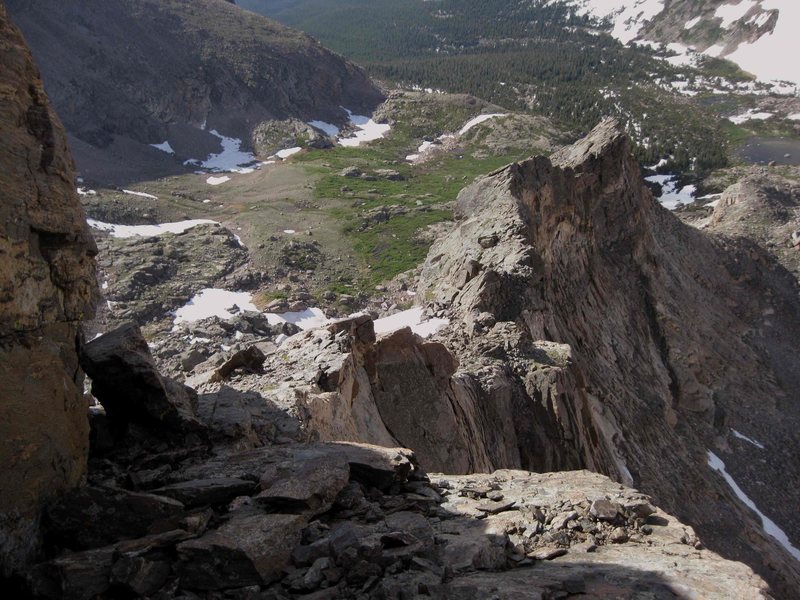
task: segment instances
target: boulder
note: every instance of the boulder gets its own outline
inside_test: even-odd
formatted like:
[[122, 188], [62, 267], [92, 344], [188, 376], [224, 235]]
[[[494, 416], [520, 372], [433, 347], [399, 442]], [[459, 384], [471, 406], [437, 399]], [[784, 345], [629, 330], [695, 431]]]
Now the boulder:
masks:
[[376, 177], [387, 180], [392, 181], [401, 181], [405, 179], [405, 176], [397, 170], [389, 169], [377, 169], [375, 172]]
[[92, 379], [92, 393], [104, 407], [111, 424], [123, 431], [131, 422], [154, 428], [154, 432], [163, 431], [201, 432], [205, 429], [195, 416], [197, 396], [194, 390], [161, 375], [138, 326], [133, 323], [127, 323], [87, 344], [82, 351], [81, 364], [86, 372]]
[[290, 510], [315, 515], [329, 510], [340, 491], [348, 484], [350, 476], [349, 466], [337, 452], [310, 456], [296, 455], [290, 460], [272, 464], [267, 467], [260, 480], [262, 491], [256, 498], [261, 503], [276, 509]]
[[172, 547], [192, 535], [182, 530], [173, 530], [82, 552], [67, 553], [53, 560], [36, 565], [27, 576], [33, 597], [54, 600], [91, 600], [108, 592], [114, 583], [122, 583], [132, 591], [141, 590], [152, 590], [164, 577], [164, 566], [156, 564], [146, 564], [152, 561], [135, 561], [136, 557]]
[[151, 491], [152, 494], [169, 497], [180, 502], [188, 508], [198, 507], [206, 505], [214, 506], [227, 504], [236, 497], [250, 495], [256, 491], [258, 485], [253, 482], [235, 478], [215, 478], [211, 479], [190, 480], [158, 488]]
[[353, 178], [358, 178], [363, 175], [363, 171], [357, 167], [351, 166], [343, 169], [340, 173], [340, 177]]
[[71, 491], [48, 508], [45, 513], [44, 532], [49, 541], [61, 547], [76, 551], [105, 546], [123, 540], [136, 538], [161, 531], [176, 529], [179, 522], [185, 515], [184, 506], [180, 501], [161, 496], [106, 487], [85, 487]]
[[217, 369], [211, 379], [214, 382], [226, 380], [238, 369], [244, 369], [251, 372], [255, 372], [260, 370], [266, 358], [263, 352], [256, 346], [254, 345], [237, 352]]
[[231, 514], [227, 522], [217, 529], [209, 532], [200, 538], [180, 543], [177, 548], [181, 561], [179, 569], [182, 588], [198, 590], [217, 590], [267, 584], [280, 578], [290, 563], [291, 550], [300, 542], [302, 529], [306, 521], [302, 515], [268, 514], [252, 509], [244, 508]]

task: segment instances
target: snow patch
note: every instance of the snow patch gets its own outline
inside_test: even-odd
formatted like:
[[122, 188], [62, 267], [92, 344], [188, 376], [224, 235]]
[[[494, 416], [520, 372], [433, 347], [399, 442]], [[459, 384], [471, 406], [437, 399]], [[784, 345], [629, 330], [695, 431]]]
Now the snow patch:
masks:
[[703, 53], [711, 57], [719, 57], [725, 49], [725, 46], [717, 44], [715, 44], [706, 49]]
[[721, 474], [738, 498], [761, 518], [763, 528], [766, 533], [777, 540], [795, 559], [800, 560], [800, 551], [792, 545], [785, 532], [774, 522], [759, 510], [756, 505], [744, 492], [730, 475], [726, 471], [725, 463], [716, 455], [712, 452], [708, 450], [707, 454], [708, 462], [708, 466]]
[[486, 121], [494, 118], [507, 116], [507, 113], [495, 113], [491, 114], [486, 114], [480, 115], [474, 118], [469, 121], [459, 130], [458, 135], [461, 136], [465, 134], [474, 127]]
[[175, 153], [170, 144], [168, 140], [160, 144], [150, 144], [152, 147], [157, 149], [168, 154], [174, 155]]
[[[252, 295], [248, 292], [234, 292], [221, 289], [207, 288], [197, 293], [186, 305], [174, 312], [174, 324], [193, 322], [215, 316], [225, 320], [229, 320], [240, 311], [246, 311], [259, 312], [252, 300]], [[329, 320], [319, 308], [311, 308], [301, 312], [292, 312], [280, 314], [268, 313], [263, 313], [270, 324], [293, 323], [303, 330], [311, 329], [326, 324]], [[234, 306], [239, 307], [239, 311], [233, 312], [228, 310]]]
[[281, 159], [285, 159], [295, 154], [299, 153], [303, 149], [300, 147], [294, 147], [278, 151], [275, 156]]
[[296, 230], [290, 229], [287, 229], [283, 230], [283, 233], [290, 235], [292, 235], [296, 233]]
[[716, 9], [714, 17], [721, 19], [721, 28], [728, 29], [734, 23], [742, 18], [754, 7], [759, 4], [754, 0], [742, 0], [737, 4], [728, 4], [720, 6]]
[[735, 124], [739, 125], [746, 122], [750, 120], [765, 120], [771, 118], [775, 114], [767, 112], [756, 112], [752, 109], [743, 114], [730, 117], [728, 117], [728, 120]]
[[692, 203], [697, 189], [695, 185], [688, 185], [678, 188], [678, 176], [667, 174], [644, 177], [646, 181], [657, 184], [661, 187], [662, 194], [658, 199], [661, 205], [670, 210], [674, 210], [680, 205], [684, 205]]
[[308, 123], [308, 124], [315, 128], [320, 130], [324, 132], [327, 136], [332, 137], [338, 136], [340, 129], [335, 125], [319, 120], [315, 120]]
[[228, 176], [212, 176], [207, 178], [206, 182], [210, 185], [215, 186], [220, 185], [232, 179]]
[[[507, 116], [507, 113], [492, 113], [479, 115], [469, 120], [456, 134], [448, 133], [441, 135], [437, 138], [437, 142], [441, 143], [449, 139], [454, 139], [465, 134], [476, 126], [482, 123], [494, 118]], [[437, 143], [430, 141], [423, 141], [421, 145], [418, 147], [417, 152], [406, 156], [406, 160], [410, 162], [416, 162], [431, 148]]]
[[669, 161], [669, 159], [663, 158], [661, 158], [658, 162], [653, 165], [649, 166], [645, 166], [645, 169], [653, 171], [655, 171], [659, 168], [666, 165]]
[[702, 17], [698, 16], [685, 23], [684, 28], [685, 30], [689, 30], [696, 26], [702, 19]]
[[257, 158], [251, 153], [241, 150], [242, 141], [238, 139], [225, 136], [214, 130], [208, 132], [219, 139], [222, 147], [222, 151], [216, 154], [210, 155], [206, 160], [202, 161], [195, 159], [188, 160], [184, 164], [192, 164], [214, 172], [225, 172], [248, 173], [254, 170], [247, 166], [255, 162]]
[[157, 196], [141, 192], [131, 190], [123, 189], [122, 191], [124, 194], [151, 199], [157, 200], [158, 198]]
[[210, 224], [220, 225], [215, 221], [204, 219], [199, 219], [153, 225], [124, 225], [107, 223], [91, 219], [86, 219], [89, 226], [95, 229], [109, 233], [112, 237], [121, 238], [158, 236], [168, 233], [179, 234], [199, 225]]
[[358, 129], [352, 137], [339, 140], [339, 144], [346, 147], [358, 147], [363, 143], [372, 141], [383, 138], [391, 129], [390, 125], [376, 123], [372, 118], [365, 116], [353, 114], [350, 110], [344, 108], [348, 115], [350, 121]]
[[760, 449], [765, 449], [765, 446], [759, 442], [741, 433], [734, 429], [731, 429], [732, 434], [737, 438], [745, 441], [755, 446]]
[[252, 153], [241, 151], [242, 141], [236, 138], [227, 137], [212, 129], [209, 133], [220, 139], [222, 146], [222, 151], [218, 154], [211, 155], [207, 160], [202, 163], [203, 167], [212, 170], [227, 172], [242, 172], [243, 166], [254, 162], [257, 158]]
[[322, 326], [330, 321], [321, 309], [315, 308], [311, 308], [300, 312], [289, 312], [280, 314], [264, 313], [268, 321], [271, 325], [275, 325], [285, 323], [291, 323], [297, 325], [300, 329], [305, 330], [311, 329]]
[[417, 307], [391, 315], [374, 321], [375, 334], [380, 335], [390, 333], [409, 326], [413, 332], [418, 335], [425, 338], [429, 337], [441, 329], [449, 324], [449, 320], [438, 318], [424, 319], [422, 308]]
[[244, 311], [254, 311], [258, 310], [252, 302], [252, 295], [247, 292], [233, 292], [220, 289], [206, 288], [197, 293], [186, 305], [174, 312], [175, 319], [174, 323], [192, 322], [216, 316], [229, 321], [234, 315], [226, 309], [235, 305]]
[[787, 117], [788, 120], [800, 121], [800, 113], [797, 113], [789, 115]]
[[77, 188], [77, 191], [78, 195], [83, 196], [96, 195], [97, 193], [95, 190], [91, 189], [81, 188]]
[[625, 6], [620, 6], [620, 0], [572, 0], [577, 7], [576, 14], [581, 15], [589, 15], [601, 20], [608, 18], [613, 21], [613, 29], [611, 35], [626, 44], [632, 41], [638, 36], [639, 32], [646, 23], [664, 10], [664, 0], [632, 0]]

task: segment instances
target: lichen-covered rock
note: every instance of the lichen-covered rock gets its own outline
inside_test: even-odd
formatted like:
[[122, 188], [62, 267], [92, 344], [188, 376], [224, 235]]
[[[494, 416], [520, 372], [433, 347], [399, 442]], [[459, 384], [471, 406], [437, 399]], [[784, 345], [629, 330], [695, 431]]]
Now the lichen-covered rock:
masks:
[[38, 71], [18, 30], [9, 22], [4, 6], [0, 6], [0, 376], [3, 382], [0, 403], [0, 463], [4, 468], [0, 486], [0, 571], [7, 573], [24, 565], [37, 547], [38, 514], [44, 501], [79, 483], [85, 472], [88, 443], [88, 423], [77, 354], [80, 320], [93, 316], [97, 293], [94, 257], [96, 251], [74, 188], [74, 170], [61, 124], [49, 106]]

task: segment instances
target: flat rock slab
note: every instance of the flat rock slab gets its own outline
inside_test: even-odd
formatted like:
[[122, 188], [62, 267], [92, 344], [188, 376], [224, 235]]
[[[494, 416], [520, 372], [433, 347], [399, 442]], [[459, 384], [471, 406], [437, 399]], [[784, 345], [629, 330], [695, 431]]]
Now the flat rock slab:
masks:
[[329, 454], [322, 454], [305, 458], [294, 457], [290, 460], [269, 465], [261, 477], [260, 483], [263, 490], [257, 497], [258, 502], [293, 512], [298, 511], [318, 514], [329, 510], [340, 491], [347, 485], [350, 479], [350, 468], [348, 463], [343, 460], [341, 454], [337, 452]]
[[235, 478], [250, 480], [260, 480], [267, 470], [281, 464], [287, 466], [294, 461], [300, 469], [300, 463], [325, 457], [324, 461], [333, 461], [349, 468], [351, 480], [381, 489], [388, 489], [392, 484], [404, 482], [417, 471], [416, 459], [412, 450], [401, 448], [389, 448], [365, 444], [336, 442], [331, 443], [296, 444], [283, 446], [264, 447], [237, 453], [224, 453], [186, 469], [182, 475], [188, 479]]
[[187, 481], [152, 490], [153, 494], [169, 497], [179, 501], [187, 507], [196, 507], [206, 505], [219, 505], [226, 504], [238, 496], [249, 496], [256, 491], [258, 485], [253, 482], [235, 478], [212, 478]]
[[227, 523], [199, 538], [178, 544], [178, 553], [181, 558], [180, 573], [182, 587], [197, 590], [214, 590], [267, 584], [282, 577], [284, 569], [289, 565], [292, 549], [300, 543], [302, 530], [307, 520], [301, 515], [267, 514], [253, 509], [243, 509], [233, 513]]
[[81, 550], [103, 546], [127, 539], [137, 538], [152, 533], [174, 529], [185, 514], [185, 506], [177, 500], [158, 495], [105, 487], [84, 487], [69, 492], [47, 510], [45, 522], [46, 535], [61, 546], [73, 550]]

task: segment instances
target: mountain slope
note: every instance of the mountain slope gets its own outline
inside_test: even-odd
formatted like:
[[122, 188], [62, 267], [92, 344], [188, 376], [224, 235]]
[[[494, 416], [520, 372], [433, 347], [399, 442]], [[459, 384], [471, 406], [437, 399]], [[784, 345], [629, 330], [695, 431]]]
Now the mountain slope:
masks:
[[728, 58], [760, 79], [789, 81], [796, 86], [800, 83], [800, 68], [795, 61], [782, 59], [794, 55], [799, 51], [795, 31], [800, 15], [800, 6], [793, 0], [673, 0], [621, 0], [617, 2], [602, 0], [570, 0], [580, 15], [587, 15], [606, 22], [612, 35], [624, 43], [640, 40], [650, 40], [667, 44], [678, 42], [712, 57]]
[[316, 119], [342, 124], [347, 116], [340, 106], [360, 111], [372, 109], [383, 97], [362, 71], [307, 36], [221, 0], [180, 1], [176, 0], [121, 0], [68, 3], [51, 0], [11, 0], [7, 3], [10, 15], [19, 24], [43, 72], [47, 89], [72, 138], [79, 166], [83, 171], [94, 165], [102, 172], [147, 170], [157, 164], [168, 171], [182, 166], [174, 156], [148, 146], [168, 141], [178, 157], [201, 159], [220, 149], [220, 138], [207, 132], [214, 130], [225, 136], [243, 140], [242, 149], [251, 149], [251, 133], [264, 120], [295, 118], [305, 121]]

